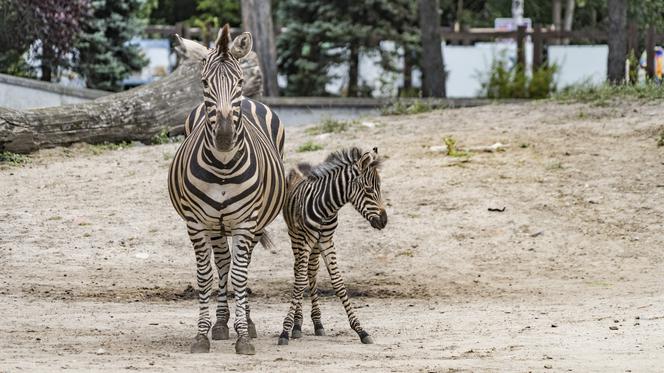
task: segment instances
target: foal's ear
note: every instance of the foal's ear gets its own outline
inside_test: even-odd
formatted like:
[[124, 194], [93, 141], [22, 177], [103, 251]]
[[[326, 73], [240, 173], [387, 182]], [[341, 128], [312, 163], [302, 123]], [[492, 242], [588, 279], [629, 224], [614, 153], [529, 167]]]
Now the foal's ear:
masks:
[[365, 171], [373, 162], [377, 160], [377, 155], [372, 152], [368, 152], [363, 154], [361, 158], [356, 162], [357, 167], [362, 171]]
[[232, 45], [230, 49], [230, 54], [238, 60], [244, 57], [251, 51], [253, 42], [251, 34], [248, 32], [244, 32], [236, 37], [233, 41]]

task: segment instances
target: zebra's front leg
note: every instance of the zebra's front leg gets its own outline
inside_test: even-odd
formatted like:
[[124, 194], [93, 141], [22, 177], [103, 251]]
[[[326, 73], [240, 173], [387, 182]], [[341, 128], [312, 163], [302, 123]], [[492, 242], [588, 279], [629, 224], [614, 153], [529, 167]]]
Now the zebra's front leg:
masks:
[[188, 232], [195, 251], [197, 270], [197, 282], [199, 293], [199, 308], [198, 333], [190, 349], [191, 353], [209, 353], [210, 345], [208, 334], [211, 324], [208, 305], [211, 294], [212, 280], [211, 250], [207, 242], [207, 238], [206, 231], [197, 227], [188, 226]]
[[230, 338], [228, 324], [230, 314], [227, 297], [227, 285], [228, 277], [231, 261], [231, 255], [228, 246], [228, 242], [225, 236], [218, 234], [210, 234], [210, 240], [213, 250], [215, 263], [217, 268], [219, 280], [219, 285], [218, 302], [216, 312], [216, 321], [211, 330], [211, 336], [213, 340], [227, 340]]
[[312, 302], [311, 316], [314, 327], [315, 335], [318, 336], [325, 336], [325, 331], [321, 319], [321, 315], [319, 303], [319, 294], [317, 286], [317, 276], [319, 268], [320, 246], [316, 245], [309, 256], [308, 269], [308, 277], [309, 281], [311, 304]]
[[331, 240], [321, 244], [322, 248], [322, 255], [330, 276], [332, 284], [336, 294], [340, 299], [347, 314], [351, 328], [358, 334], [363, 344], [372, 344], [373, 340], [367, 332], [363, 330], [353, 310], [342, 278], [337, 265], [336, 253], [334, 247], [333, 241]]
[[309, 254], [309, 250], [304, 248], [293, 251], [296, 254], [294, 266], [294, 283], [292, 291], [292, 298], [290, 307], [286, 317], [283, 323], [283, 329], [278, 341], [278, 345], [287, 345], [289, 340], [289, 331], [293, 330], [297, 309], [301, 312], [303, 292], [307, 282], [307, 266]]
[[234, 234], [232, 258], [231, 279], [235, 293], [236, 302], [234, 327], [238, 336], [235, 346], [236, 353], [241, 354], [251, 355], [255, 354], [255, 348], [250, 342], [247, 319], [247, 286], [248, 266], [250, 262], [250, 256], [255, 242], [253, 234], [243, 230], [242, 233]]

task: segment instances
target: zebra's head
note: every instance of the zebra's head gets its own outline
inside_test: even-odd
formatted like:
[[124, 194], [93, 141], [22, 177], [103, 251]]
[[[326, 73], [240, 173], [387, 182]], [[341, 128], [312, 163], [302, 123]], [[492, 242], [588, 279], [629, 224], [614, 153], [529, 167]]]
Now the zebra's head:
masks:
[[207, 53], [202, 69], [202, 82], [204, 90], [204, 100], [207, 124], [212, 131], [214, 147], [219, 151], [226, 152], [231, 151], [239, 142], [241, 119], [242, 115], [241, 110], [243, 73], [238, 60], [248, 54], [252, 47], [252, 38], [250, 33], [246, 32], [238, 36], [231, 42], [228, 23], [219, 32], [214, 48]]
[[373, 151], [364, 153], [361, 157], [353, 166], [357, 176], [352, 180], [350, 191], [350, 200], [356, 210], [362, 214], [364, 218], [368, 220], [372, 227], [379, 230], [385, 228], [387, 221], [387, 215], [381, 194], [380, 185], [379, 168], [381, 161], [378, 156], [378, 149], [374, 146]]

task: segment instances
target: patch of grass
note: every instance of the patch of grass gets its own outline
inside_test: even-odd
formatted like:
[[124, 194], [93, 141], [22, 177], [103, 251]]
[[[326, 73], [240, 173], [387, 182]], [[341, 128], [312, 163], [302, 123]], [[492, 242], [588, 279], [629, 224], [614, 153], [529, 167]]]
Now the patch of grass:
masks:
[[396, 257], [403, 256], [410, 257], [414, 257], [414, 254], [412, 250], [408, 249], [405, 250], [396, 254]]
[[53, 221], [62, 220], [62, 217], [60, 216], [51, 216], [53, 217], [49, 217], [47, 220]]
[[15, 166], [19, 166], [27, 163], [31, 160], [28, 156], [6, 151], [2, 151], [4, 152], [0, 152], [0, 163], [7, 163]]
[[309, 135], [317, 135], [327, 133], [338, 133], [343, 132], [347, 130], [353, 125], [357, 124], [357, 121], [353, 121], [337, 120], [330, 117], [326, 117], [317, 125], [306, 129], [305, 132]]
[[633, 99], [645, 101], [649, 101], [660, 100], [664, 98], [664, 87], [654, 83], [639, 84], [631, 85], [612, 85], [608, 84], [596, 85], [586, 83], [579, 85], [566, 88], [552, 96], [554, 100], [565, 102], [576, 102], [589, 103], [601, 106], [608, 106], [613, 100], [620, 99]]
[[402, 115], [415, 114], [427, 112], [444, 107], [441, 105], [435, 105], [431, 103], [421, 100], [416, 100], [409, 103], [401, 100], [397, 100], [382, 108], [381, 109], [381, 115]]
[[96, 144], [90, 145], [91, 152], [95, 155], [101, 154], [107, 151], [115, 150], [119, 150], [131, 147], [131, 143], [126, 141], [117, 143], [113, 143], [105, 142], [100, 144]]
[[154, 135], [152, 139], [151, 140], [151, 144], [157, 145], [162, 144], [166, 144], [172, 142], [171, 138], [169, 138], [168, 134], [168, 130], [164, 129], [158, 134]]
[[318, 144], [313, 142], [314, 141], [307, 141], [299, 146], [296, 150], [298, 152], [307, 152], [320, 150], [324, 148], [323, 145]]
[[445, 137], [443, 140], [445, 144], [447, 147], [447, 155], [453, 157], [466, 157], [470, 155], [470, 153], [466, 151], [461, 151], [457, 149], [456, 145], [456, 141], [454, 138], [450, 137]]
[[662, 129], [657, 140], [657, 146], [660, 147], [664, 146], [664, 129]]

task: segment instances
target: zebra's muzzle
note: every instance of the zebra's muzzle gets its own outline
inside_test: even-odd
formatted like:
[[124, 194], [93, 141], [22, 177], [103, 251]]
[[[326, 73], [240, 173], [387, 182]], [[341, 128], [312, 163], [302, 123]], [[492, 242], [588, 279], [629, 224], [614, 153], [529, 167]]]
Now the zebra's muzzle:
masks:
[[233, 143], [233, 128], [231, 123], [225, 123], [221, 122], [216, 129], [214, 135], [215, 148], [220, 151], [228, 151], [232, 149]]
[[370, 223], [373, 228], [381, 230], [381, 229], [385, 228], [388, 219], [387, 218], [387, 214], [385, 210], [381, 210], [380, 214], [379, 216], [375, 216], [370, 219]]

